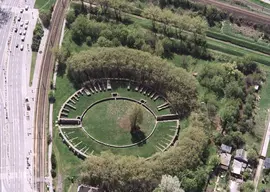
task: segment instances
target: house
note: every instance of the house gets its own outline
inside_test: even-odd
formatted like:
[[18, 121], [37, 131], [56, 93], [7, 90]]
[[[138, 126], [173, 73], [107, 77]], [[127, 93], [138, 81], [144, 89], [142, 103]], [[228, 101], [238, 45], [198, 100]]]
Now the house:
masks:
[[235, 175], [236, 176], [240, 176], [242, 172], [243, 172], [245, 168], [243, 167], [243, 163], [235, 159], [233, 161], [231, 173]]
[[98, 188], [85, 185], [82, 184], [78, 186], [77, 192], [98, 192]]
[[232, 147], [224, 144], [222, 144], [221, 147], [221, 151], [227, 153], [231, 153]]
[[270, 158], [265, 158], [264, 165], [264, 169], [270, 169]]
[[220, 156], [220, 168], [225, 169], [223, 170], [228, 170], [230, 164], [231, 158], [232, 155], [230, 154], [225, 153], [221, 153]]
[[239, 161], [242, 162], [247, 163], [248, 161], [247, 156], [247, 152], [243, 149], [238, 149], [237, 148], [236, 153], [234, 158]]

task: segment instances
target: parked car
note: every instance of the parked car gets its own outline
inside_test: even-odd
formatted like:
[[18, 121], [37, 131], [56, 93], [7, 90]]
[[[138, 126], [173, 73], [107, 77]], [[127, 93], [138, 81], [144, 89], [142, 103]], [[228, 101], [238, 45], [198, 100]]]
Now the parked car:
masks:
[[22, 44], [20, 47], [21, 52], [22, 50], [23, 52], [24, 47]]

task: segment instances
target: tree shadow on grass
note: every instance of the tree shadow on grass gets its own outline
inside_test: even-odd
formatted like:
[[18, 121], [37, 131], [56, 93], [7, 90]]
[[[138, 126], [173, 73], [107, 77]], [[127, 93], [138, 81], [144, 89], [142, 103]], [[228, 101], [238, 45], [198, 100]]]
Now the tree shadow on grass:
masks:
[[[140, 127], [135, 127], [137, 128], [130, 131], [131, 137], [131, 142], [133, 143], [138, 143], [138, 144], [138, 146], [144, 146], [142, 145], [146, 144], [146, 140], [144, 140], [146, 137], [144, 132], [140, 130]], [[140, 141], [144, 141], [142, 142]], [[137, 142], [139, 142], [141, 143], [139, 143]]]

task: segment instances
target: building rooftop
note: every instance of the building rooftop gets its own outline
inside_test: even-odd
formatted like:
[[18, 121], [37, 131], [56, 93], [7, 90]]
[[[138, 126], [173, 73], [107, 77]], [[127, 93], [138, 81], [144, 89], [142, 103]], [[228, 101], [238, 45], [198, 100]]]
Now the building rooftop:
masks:
[[224, 144], [221, 145], [221, 150], [222, 152], [231, 153], [232, 147]]
[[241, 175], [243, 164], [243, 163], [235, 159], [233, 161], [232, 168], [231, 172], [238, 175]]
[[233, 155], [225, 153], [221, 153], [220, 156], [220, 164], [227, 167], [230, 165], [231, 157]]
[[237, 148], [236, 153], [234, 158], [238, 160], [243, 162], [247, 162], [248, 161], [247, 158], [247, 152], [243, 149], [238, 149]]
[[264, 164], [264, 168], [267, 169], [269, 169], [270, 167], [270, 158], [265, 158]]

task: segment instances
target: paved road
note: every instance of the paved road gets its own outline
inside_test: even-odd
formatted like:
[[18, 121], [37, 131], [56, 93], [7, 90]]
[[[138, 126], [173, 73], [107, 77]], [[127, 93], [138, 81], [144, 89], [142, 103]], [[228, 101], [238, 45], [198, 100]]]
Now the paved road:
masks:
[[[33, 191], [33, 174], [32, 165], [33, 137], [31, 134], [32, 130], [30, 126], [33, 121], [31, 117], [31, 110], [29, 113], [29, 118], [28, 118], [25, 101], [28, 94], [29, 87], [28, 87], [31, 58], [30, 45], [31, 45], [32, 35], [36, 20], [33, 16], [38, 14], [32, 10], [35, 1], [13, 0], [5, 0], [1, 2], [0, 7], [4, 9], [8, 12], [9, 18], [7, 22], [1, 26], [0, 31], [0, 116], [0, 192], [20, 192], [24, 191], [28, 192]], [[24, 43], [21, 39], [22, 35], [19, 34], [19, 30], [26, 31]], [[20, 26], [20, 22], [22, 22], [29, 21], [28, 30], [23, 29], [27, 25]], [[21, 8], [25, 8], [26, 4], [30, 7], [28, 11], [20, 12]], [[23, 50], [19, 50], [21, 45], [23, 45]], [[21, 21], [17, 21], [18, 17], [21, 17]], [[17, 32], [15, 32], [15, 28], [19, 28]]]

